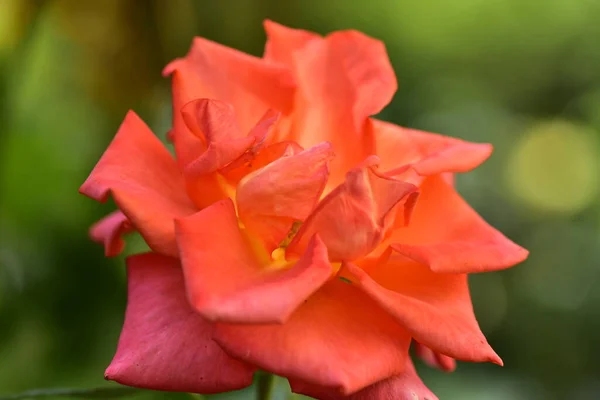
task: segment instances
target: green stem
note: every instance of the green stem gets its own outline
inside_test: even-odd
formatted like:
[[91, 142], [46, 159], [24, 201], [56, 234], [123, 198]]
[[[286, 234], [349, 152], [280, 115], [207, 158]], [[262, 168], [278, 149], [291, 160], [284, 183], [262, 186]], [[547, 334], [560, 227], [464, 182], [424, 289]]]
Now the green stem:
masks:
[[257, 386], [257, 400], [271, 400], [273, 390], [274, 382], [274, 375], [266, 373], [261, 373], [258, 375]]

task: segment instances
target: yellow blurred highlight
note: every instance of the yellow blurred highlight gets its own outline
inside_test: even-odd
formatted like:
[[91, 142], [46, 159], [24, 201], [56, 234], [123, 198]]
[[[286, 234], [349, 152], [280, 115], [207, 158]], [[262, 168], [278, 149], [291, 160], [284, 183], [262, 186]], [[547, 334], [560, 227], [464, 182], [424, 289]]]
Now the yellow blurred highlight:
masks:
[[568, 214], [574, 214], [588, 207], [598, 192], [600, 184], [600, 152], [593, 133], [588, 128], [565, 121], [542, 122], [524, 133], [513, 149], [506, 166], [506, 181], [509, 188], [519, 200], [541, 211]]

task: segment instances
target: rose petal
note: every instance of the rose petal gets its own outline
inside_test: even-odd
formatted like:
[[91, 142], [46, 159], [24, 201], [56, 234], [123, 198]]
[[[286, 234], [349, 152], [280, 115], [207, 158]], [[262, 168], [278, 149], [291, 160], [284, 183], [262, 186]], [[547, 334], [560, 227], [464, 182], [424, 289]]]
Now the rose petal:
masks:
[[106, 201], [110, 192], [121, 210], [154, 251], [169, 255], [177, 255], [173, 223], [174, 218], [192, 214], [196, 209], [187, 196], [184, 183], [175, 161], [168, 151], [138, 116], [134, 112], [129, 112], [111, 143], [79, 191], [83, 194], [101, 202]]
[[409, 227], [395, 230], [390, 238], [393, 248], [404, 255], [430, 267], [433, 271], [449, 273], [471, 273], [497, 270], [510, 267], [525, 260], [528, 255], [528, 251], [514, 243], [488, 224], [438, 175], [425, 179], [422, 185], [419, 199], [413, 213]]
[[396, 79], [383, 44], [356, 31], [334, 32], [324, 39], [312, 39], [294, 53], [294, 70], [298, 86], [298, 91], [294, 107], [294, 122], [289, 139], [294, 140], [304, 147], [310, 147], [325, 140], [331, 142], [339, 155], [332, 164], [332, 185], [341, 182], [346, 171], [370, 154], [374, 154], [371, 138], [363, 133], [368, 116], [378, 113], [391, 99], [397, 88]]
[[430, 367], [439, 369], [446, 372], [453, 372], [456, 368], [456, 360], [443, 354], [438, 353], [423, 345], [419, 343], [415, 342], [415, 351], [416, 355], [426, 363]]
[[185, 123], [193, 134], [203, 140], [207, 146], [206, 151], [191, 163], [186, 166], [186, 172], [194, 174], [206, 174], [214, 172], [223, 167], [242, 155], [255, 141], [255, 136], [243, 136], [235, 120], [235, 114], [233, 108], [228, 104], [217, 100], [205, 99], [198, 99], [186, 104], [181, 110]]
[[248, 230], [254, 233], [264, 241], [268, 251], [274, 250], [287, 235], [294, 221], [304, 221], [315, 207], [328, 179], [328, 163], [334, 156], [330, 143], [323, 143], [294, 155], [280, 158], [248, 176], [241, 181], [237, 187], [236, 198], [240, 219]]
[[192, 93], [191, 87], [196, 86], [192, 83], [199, 78], [186, 75], [177, 70], [173, 70], [172, 77], [173, 126], [168, 135], [168, 139], [173, 143], [177, 157], [177, 162], [182, 169], [199, 157], [206, 151], [206, 143], [192, 132], [188, 127], [181, 112], [183, 107], [190, 102], [199, 98], [207, 97]]
[[369, 274], [352, 263], [344, 263], [342, 273], [345, 277], [347, 273], [353, 282], [408, 330], [413, 338], [433, 350], [461, 360], [477, 362], [492, 362], [502, 365], [502, 361], [490, 347], [480, 329], [474, 315], [465, 274], [439, 274], [432, 272], [426, 267], [413, 262], [399, 260], [397, 256], [392, 255], [387, 261], [380, 262], [369, 270]]
[[295, 52], [301, 49], [305, 46], [312, 40], [320, 40], [321, 36], [314, 33], [303, 30], [289, 28], [269, 20], [265, 20], [263, 24], [267, 35], [267, 40], [263, 59], [284, 64], [289, 67], [293, 67], [295, 62], [294, 57]]
[[408, 356], [408, 346], [410, 339], [407, 333], [373, 302], [353, 287], [336, 279], [327, 284], [311, 297], [282, 325], [243, 325], [217, 324], [214, 339], [231, 355], [268, 371], [291, 379], [334, 388], [343, 393], [349, 394], [380, 380], [403, 372]]
[[242, 178], [251, 173], [258, 170], [276, 160], [282, 157], [290, 157], [300, 152], [304, 149], [295, 142], [288, 141], [284, 141], [269, 145], [254, 154], [246, 154], [220, 170], [220, 172], [231, 185], [236, 186]]
[[349, 396], [345, 396], [331, 389], [326, 388], [295, 381], [289, 381], [294, 392], [313, 397], [322, 400], [438, 400], [438, 398], [427, 388], [419, 377], [411, 360], [407, 358], [407, 365], [405, 371], [398, 375], [383, 380], [373, 384]]
[[186, 300], [182, 272], [176, 259], [150, 253], [131, 257], [127, 261], [128, 283], [128, 302], [124, 325], [121, 334], [116, 354], [105, 373], [106, 379], [113, 380], [125, 385], [156, 390], [202, 393], [224, 392], [243, 388], [251, 384], [255, 368], [228, 356], [212, 339], [213, 325], [194, 313]]
[[221, 101], [206, 99], [199, 99], [186, 104], [181, 111], [187, 126], [192, 133], [206, 144], [206, 149], [193, 161], [188, 164], [184, 170], [188, 191], [191, 197], [199, 208], [203, 208], [215, 202], [228, 197], [227, 187], [222, 183], [221, 177], [214, 174], [233, 163], [239, 163], [245, 158], [251, 161], [255, 153], [259, 152], [263, 146], [270, 127], [277, 121], [279, 114], [269, 109], [247, 136], [243, 136], [235, 120], [235, 113], [230, 105]]
[[[221, 45], [202, 38], [195, 38], [189, 53], [184, 57], [171, 62], [163, 71], [164, 76], [173, 74], [173, 78], [179, 81], [173, 93], [175, 123], [181, 106], [191, 100], [202, 98], [210, 98], [223, 101], [232, 105], [236, 111], [236, 118], [242, 132], [248, 132], [269, 108], [285, 113], [291, 110], [294, 93], [294, 82], [291, 74], [286, 68]], [[190, 154], [186, 148], [188, 132], [178, 129], [176, 124], [173, 135], [178, 158], [183, 160], [184, 166], [198, 155]]]
[[93, 241], [104, 244], [105, 251], [105, 257], [113, 257], [119, 255], [122, 251], [125, 245], [125, 243], [122, 238], [123, 235], [134, 231], [126, 216], [122, 212], [117, 210], [108, 215], [93, 225], [90, 229], [90, 236]]
[[318, 238], [314, 238], [302, 258], [291, 267], [274, 270], [259, 261], [250, 244], [243, 236], [239, 228], [232, 200], [227, 199], [212, 205], [190, 217], [177, 221], [177, 235], [188, 294], [193, 307], [206, 318], [213, 321], [223, 321], [239, 323], [283, 323], [299, 305], [330, 278], [332, 270], [328, 261], [326, 248]]
[[[307, 241], [317, 232], [328, 248], [330, 259], [336, 261], [357, 259], [367, 254], [381, 242], [392, 219], [394, 207], [405, 197], [416, 190], [415, 186], [404, 182], [382, 176], [376, 173], [373, 167], [354, 168], [347, 174], [346, 181], [322, 200], [315, 210], [302, 226], [288, 247], [288, 252], [291, 256], [300, 254], [306, 246]], [[406, 203], [411, 206], [410, 202]]]
[[380, 169], [385, 170], [405, 171], [410, 167], [420, 175], [427, 176], [445, 172], [467, 172], [477, 167], [489, 157], [493, 147], [489, 144], [472, 143], [454, 138], [417, 130], [401, 127], [387, 122], [371, 119], [368, 131], [368, 135], [372, 137], [375, 144], [375, 152], [381, 159]]

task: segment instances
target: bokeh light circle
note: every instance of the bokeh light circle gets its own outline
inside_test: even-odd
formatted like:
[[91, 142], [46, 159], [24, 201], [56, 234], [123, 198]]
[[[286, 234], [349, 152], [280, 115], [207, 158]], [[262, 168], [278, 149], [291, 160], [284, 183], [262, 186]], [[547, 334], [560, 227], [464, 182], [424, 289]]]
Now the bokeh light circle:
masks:
[[598, 148], [596, 133], [585, 127], [566, 121], [552, 121], [538, 124], [527, 130], [516, 144], [508, 158], [505, 171], [507, 184], [514, 197], [529, 206], [540, 211], [569, 214], [573, 214], [587, 207], [594, 199], [600, 187], [600, 152]]

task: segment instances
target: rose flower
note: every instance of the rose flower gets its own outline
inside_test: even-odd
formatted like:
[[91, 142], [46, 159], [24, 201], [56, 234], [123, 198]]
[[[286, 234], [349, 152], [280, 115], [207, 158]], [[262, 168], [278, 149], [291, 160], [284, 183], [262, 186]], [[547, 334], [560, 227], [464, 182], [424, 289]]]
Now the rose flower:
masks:
[[116, 355], [106, 371], [106, 377], [126, 385], [162, 390], [208, 393], [230, 391], [248, 386], [258, 368], [288, 378], [293, 391], [324, 399], [436, 399], [417, 377], [408, 349], [414, 341], [418, 355], [429, 364], [451, 371], [457, 360], [503, 364], [481, 332], [473, 312], [466, 274], [507, 268], [526, 259], [528, 253], [485, 222], [453, 189], [453, 174], [474, 169], [490, 155], [492, 147], [401, 127], [372, 118], [390, 101], [398, 86], [383, 44], [356, 31], [335, 32], [326, 37], [265, 22], [268, 37], [264, 57], [257, 58], [197, 37], [188, 55], [169, 64], [163, 72], [173, 80], [173, 126], [168, 136], [175, 146], [175, 158], [132, 111], [81, 189], [82, 194], [103, 202], [111, 195], [119, 209], [92, 227], [92, 239], [104, 243], [107, 256], [117, 255], [123, 248], [122, 234], [137, 230], [153, 252], [128, 257], [128, 305]]

